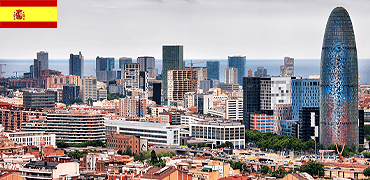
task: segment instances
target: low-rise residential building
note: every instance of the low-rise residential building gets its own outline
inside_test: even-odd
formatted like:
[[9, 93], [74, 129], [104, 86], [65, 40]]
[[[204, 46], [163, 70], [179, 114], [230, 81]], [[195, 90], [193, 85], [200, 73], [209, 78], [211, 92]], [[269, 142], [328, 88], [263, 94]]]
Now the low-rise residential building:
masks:
[[141, 139], [147, 139], [149, 144], [173, 145], [180, 145], [180, 127], [173, 127], [168, 124], [158, 123], [140, 122], [134, 121], [112, 120], [106, 120], [105, 123], [107, 136], [115, 133], [129, 135], [140, 136]]
[[27, 164], [24, 168], [20, 168], [19, 171], [21, 172], [21, 176], [25, 177], [27, 179], [42, 179], [46, 180], [59, 179], [68, 179], [77, 178], [79, 175], [79, 164], [76, 162], [57, 163], [53, 162], [48, 162], [44, 161], [46, 162], [31, 162]]
[[109, 148], [117, 150], [123, 152], [130, 150], [133, 154], [140, 154], [140, 137], [138, 136], [129, 135], [121, 134], [113, 134], [107, 137], [107, 148]]
[[55, 134], [47, 134], [41, 131], [39, 132], [35, 132], [29, 131], [31, 132], [24, 131], [26, 132], [5, 133], [9, 138], [11, 141], [15, 141], [19, 143], [24, 144], [28, 146], [32, 146], [30, 145], [36, 146], [47, 145], [51, 145], [56, 148], [55, 143], [56, 143], [55, 138]]

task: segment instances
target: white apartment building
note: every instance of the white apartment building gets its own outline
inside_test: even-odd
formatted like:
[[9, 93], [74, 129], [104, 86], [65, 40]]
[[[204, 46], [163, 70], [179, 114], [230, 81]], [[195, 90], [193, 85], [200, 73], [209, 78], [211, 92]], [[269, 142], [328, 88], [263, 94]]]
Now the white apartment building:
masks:
[[139, 83], [139, 78], [140, 80], [139, 74], [140, 70], [139, 63], [123, 63], [121, 73], [121, 77], [123, 85], [123, 86], [125, 92], [127, 89], [138, 89], [140, 84]]
[[147, 139], [149, 144], [170, 145], [180, 145], [180, 127], [171, 127], [170, 124], [156, 123], [142, 122], [134, 121], [112, 120], [106, 120], [105, 123], [107, 136], [108, 136], [114, 133], [130, 135], [140, 136], [141, 139]]
[[48, 134], [43, 132], [31, 131], [24, 131], [26, 132], [7, 133], [6, 134], [9, 138], [9, 140], [13, 141], [17, 141], [18, 143], [25, 144], [28, 146], [34, 145], [33, 146], [47, 145], [51, 145], [54, 147], [56, 147], [56, 141], [55, 134]]
[[82, 78], [81, 83], [82, 84], [81, 88], [82, 96], [81, 96], [84, 103], [87, 103], [89, 99], [96, 101], [98, 99], [97, 90], [97, 78], [92, 76], [90, 77], [86, 77]]
[[238, 84], [238, 69], [233, 67], [229, 68], [225, 68], [224, 73], [225, 73], [224, 76], [224, 83], [227, 84]]
[[243, 119], [243, 100], [241, 99], [230, 99], [226, 101], [226, 110], [225, 115], [226, 113], [226, 119], [238, 121], [242, 121]]

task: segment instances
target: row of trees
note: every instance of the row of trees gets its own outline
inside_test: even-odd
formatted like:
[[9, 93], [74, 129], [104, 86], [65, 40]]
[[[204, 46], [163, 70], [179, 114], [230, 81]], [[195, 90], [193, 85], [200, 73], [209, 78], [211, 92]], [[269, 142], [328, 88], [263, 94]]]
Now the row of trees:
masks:
[[98, 153], [98, 151], [94, 151], [88, 150], [81, 151], [75, 150], [76, 151], [72, 151], [68, 153], [69, 158], [70, 157], [73, 157], [74, 159], [78, 159], [78, 160], [84, 156], [85, 154], [92, 153]]
[[107, 100], [112, 100], [122, 98], [126, 97], [125, 96], [121, 94], [117, 93], [109, 93], [111, 94], [107, 94]]
[[308, 163], [304, 164], [299, 168], [296, 168], [293, 170], [286, 171], [284, 167], [283, 166], [279, 166], [278, 169], [274, 170], [273, 170], [267, 166], [266, 165], [262, 166], [261, 170], [260, 170], [262, 174], [267, 175], [265, 174], [269, 174], [273, 177], [280, 178], [282, 178], [288, 174], [294, 172], [294, 171], [305, 172], [311, 175], [312, 176], [324, 176], [324, 165], [318, 162], [314, 161], [309, 161]]
[[[299, 139], [295, 137], [291, 137], [283, 136], [268, 132], [269, 133], [263, 133], [259, 131], [255, 130], [246, 130], [245, 135], [245, 140], [251, 142], [255, 142], [258, 147], [264, 149], [270, 149], [278, 151], [278, 150], [282, 150], [286, 149], [290, 150], [303, 151], [311, 150], [315, 148], [315, 144], [314, 140], [310, 139], [309, 141], [304, 142]], [[317, 147], [318, 147], [322, 146], [318, 144]]]
[[90, 140], [92, 141], [88, 141], [80, 143], [67, 143], [63, 141], [58, 141], [56, 142], [56, 146], [59, 148], [76, 147], [84, 147], [91, 146], [96, 147], [100, 146], [104, 148], [106, 148], [106, 144], [103, 141], [99, 140]]

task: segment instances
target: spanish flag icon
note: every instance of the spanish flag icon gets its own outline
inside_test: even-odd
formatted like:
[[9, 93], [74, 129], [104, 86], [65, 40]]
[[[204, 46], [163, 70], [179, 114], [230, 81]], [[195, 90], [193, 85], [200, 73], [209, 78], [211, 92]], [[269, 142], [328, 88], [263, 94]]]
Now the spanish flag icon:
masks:
[[0, 0], [0, 28], [57, 28], [57, 0]]

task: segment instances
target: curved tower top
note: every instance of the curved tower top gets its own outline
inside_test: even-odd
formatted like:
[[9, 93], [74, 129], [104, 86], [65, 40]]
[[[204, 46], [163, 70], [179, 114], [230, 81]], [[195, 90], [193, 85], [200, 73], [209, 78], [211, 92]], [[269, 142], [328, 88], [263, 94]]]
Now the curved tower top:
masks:
[[320, 142], [326, 147], [331, 144], [352, 145], [358, 146], [359, 141], [358, 126], [358, 63], [355, 37], [351, 20], [349, 15], [346, 9], [342, 7], [336, 7], [331, 13], [327, 23], [323, 42], [321, 59], [320, 86]]

